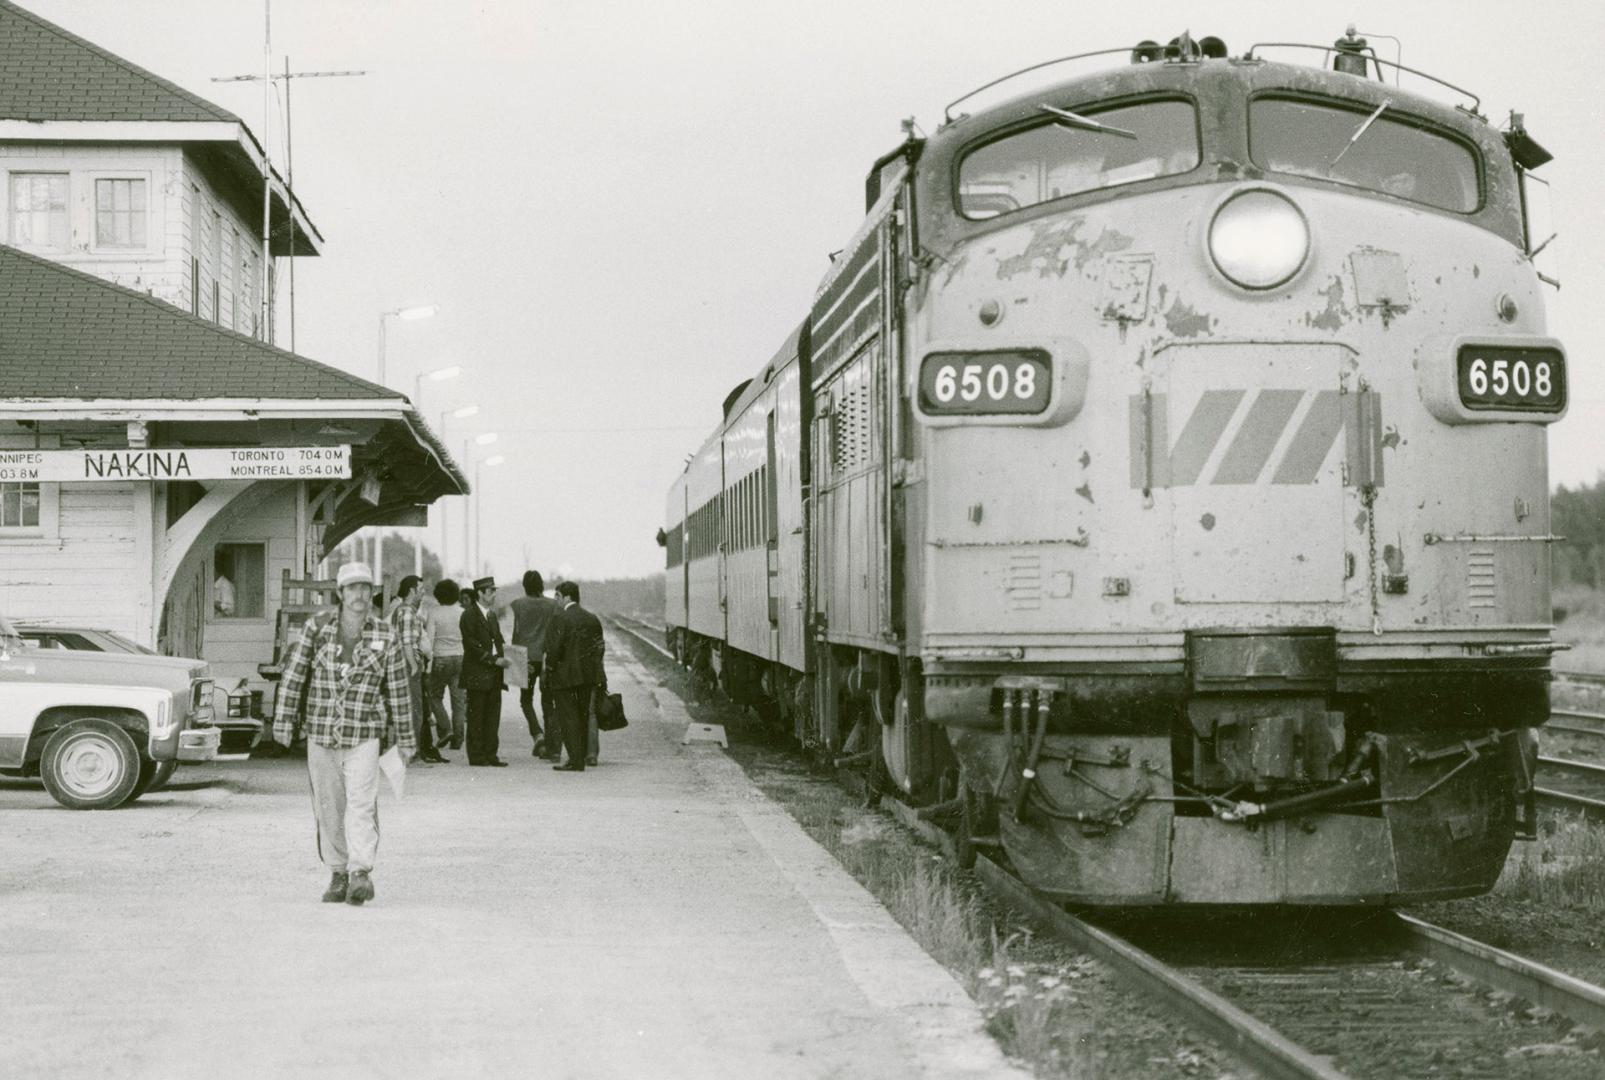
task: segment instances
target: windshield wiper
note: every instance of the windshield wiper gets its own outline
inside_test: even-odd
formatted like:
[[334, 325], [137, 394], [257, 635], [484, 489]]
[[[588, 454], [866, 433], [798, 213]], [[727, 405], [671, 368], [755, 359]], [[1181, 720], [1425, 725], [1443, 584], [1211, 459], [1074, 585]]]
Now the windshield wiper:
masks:
[[1338, 163], [1383, 113], [1389, 106], [1390, 102], [1384, 100], [1366, 119], [1351, 136], [1346, 144], [1329, 164], [1328, 169], [1335, 167]]
[[1064, 126], [1106, 134], [1134, 140], [1138, 138], [1137, 134], [1131, 131], [1106, 125], [1073, 112], [1045, 104], [1039, 104], [1038, 109], [1053, 116]]

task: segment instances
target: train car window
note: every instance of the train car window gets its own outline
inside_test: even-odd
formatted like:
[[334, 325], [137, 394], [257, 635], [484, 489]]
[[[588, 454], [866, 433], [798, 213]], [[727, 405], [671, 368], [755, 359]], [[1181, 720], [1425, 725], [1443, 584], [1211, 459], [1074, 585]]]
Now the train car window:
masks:
[[1273, 96], [1256, 98], [1249, 107], [1250, 154], [1254, 162], [1266, 170], [1333, 181], [1460, 213], [1471, 213], [1480, 207], [1479, 158], [1470, 146], [1444, 132], [1430, 128], [1391, 109]]
[[1075, 116], [1096, 117], [1096, 123], [1115, 130], [1095, 131], [1051, 120], [1001, 137], [969, 153], [959, 165], [958, 201], [961, 214], [970, 220], [982, 220], [1070, 195], [1191, 171], [1202, 160], [1195, 108], [1189, 100], [1156, 100], [1101, 110], [1083, 109]]

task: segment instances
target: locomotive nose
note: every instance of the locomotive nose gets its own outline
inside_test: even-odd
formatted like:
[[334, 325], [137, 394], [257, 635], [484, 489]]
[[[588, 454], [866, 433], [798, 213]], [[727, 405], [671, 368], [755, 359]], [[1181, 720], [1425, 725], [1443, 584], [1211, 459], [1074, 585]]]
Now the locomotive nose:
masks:
[[1305, 263], [1310, 247], [1310, 230], [1303, 212], [1285, 194], [1266, 188], [1251, 188], [1231, 194], [1215, 211], [1208, 230], [1208, 247], [1215, 266], [1232, 283], [1249, 290], [1263, 290], [1276, 287], [1290, 280]]

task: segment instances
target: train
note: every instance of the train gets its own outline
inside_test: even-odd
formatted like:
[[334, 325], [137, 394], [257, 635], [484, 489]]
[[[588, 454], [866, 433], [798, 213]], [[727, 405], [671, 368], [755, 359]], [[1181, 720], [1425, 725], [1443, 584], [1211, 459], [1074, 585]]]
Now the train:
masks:
[[1148, 41], [1035, 65], [955, 101], [929, 136], [915, 126], [867, 172], [864, 215], [780, 348], [722, 400], [721, 419], [670, 484], [663, 527], [666, 639], [677, 659], [838, 767], [854, 770], [951, 830], [962, 858], [987, 850], [1044, 895], [1081, 906], [1386, 905], [1480, 894], [1494, 885], [1515, 839], [1534, 835], [1534, 730], [1547, 719], [1553, 652], [1546, 428], [1567, 412], [1566, 349], [1548, 332], [1528, 176], [1551, 158], [1517, 113], [1495, 125], [1469, 91], [1385, 59], [1352, 29], [1332, 44], [1255, 46], [1235, 55], [1216, 37]]

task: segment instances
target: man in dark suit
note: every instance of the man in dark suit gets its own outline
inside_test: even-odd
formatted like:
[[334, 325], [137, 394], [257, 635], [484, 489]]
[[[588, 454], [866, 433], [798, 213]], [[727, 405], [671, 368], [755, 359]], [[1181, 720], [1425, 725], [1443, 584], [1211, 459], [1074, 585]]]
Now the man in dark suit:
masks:
[[465, 608], [459, 621], [464, 651], [461, 679], [467, 698], [467, 755], [469, 765], [503, 767], [507, 764], [497, 757], [503, 683], [502, 669], [508, 667], [503, 636], [494, 612], [495, 583], [493, 578], [485, 577], [472, 582], [476, 600]]
[[585, 771], [587, 757], [588, 721], [593, 695], [598, 692], [606, 693], [607, 682], [603, 662], [604, 644], [602, 627], [597, 617], [579, 606], [580, 592], [576, 582], [563, 582], [555, 589], [563, 610], [554, 618], [548, 633], [543, 670], [550, 682], [553, 704], [557, 712], [568, 757], [567, 764], [553, 766], [558, 771]]

